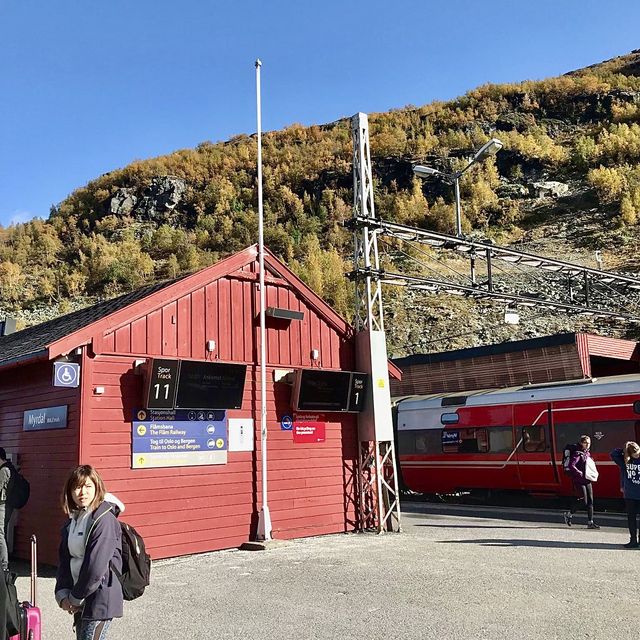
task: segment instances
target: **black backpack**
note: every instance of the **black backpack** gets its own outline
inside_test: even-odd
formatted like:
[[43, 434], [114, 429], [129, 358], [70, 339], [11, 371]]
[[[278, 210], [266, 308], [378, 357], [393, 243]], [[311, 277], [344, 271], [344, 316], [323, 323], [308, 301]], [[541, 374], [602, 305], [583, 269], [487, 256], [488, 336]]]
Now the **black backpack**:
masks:
[[565, 473], [569, 474], [570, 470], [569, 466], [572, 455], [577, 451], [579, 445], [575, 444], [568, 444], [564, 446], [563, 450], [562, 463], [562, 467]]
[[11, 463], [6, 463], [1, 466], [7, 466], [10, 471], [10, 477], [7, 488], [6, 504], [13, 509], [22, 509], [27, 503], [30, 496], [30, 484], [23, 475], [19, 473]]
[[141, 596], [146, 588], [150, 583], [151, 559], [146, 552], [144, 541], [134, 528], [126, 523], [119, 521], [122, 534], [122, 574], [112, 567], [122, 586], [124, 599], [128, 601], [133, 600]]

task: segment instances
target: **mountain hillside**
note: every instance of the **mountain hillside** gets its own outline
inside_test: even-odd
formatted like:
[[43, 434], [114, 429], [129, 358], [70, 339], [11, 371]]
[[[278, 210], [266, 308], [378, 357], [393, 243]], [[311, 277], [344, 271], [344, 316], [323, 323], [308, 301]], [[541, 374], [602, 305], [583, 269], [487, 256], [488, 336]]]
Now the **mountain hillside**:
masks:
[[[497, 136], [505, 145], [498, 155], [467, 172], [461, 182], [463, 232], [536, 253], [563, 258], [596, 267], [595, 250], [601, 251], [604, 269], [640, 272], [636, 250], [640, 227], [640, 50], [557, 78], [513, 84], [486, 84], [455, 100], [369, 115], [376, 212], [381, 218], [440, 231], [454, 232], [453, 188], [437, 179], [417, 180], [411, 166], [417, 162], [448, 171], [461, 167], [486, 140]], [[206, 143], [162, 157], [136, 162], [92, 180], [52, 209], [48, 220], [37, 220], [0, 230], [0, 311], [17, 316], [22, 327], [153, 281], [197, 269], [257, 241], [255, 137], [242, 135], [223, 143]], [[293, 126], [263, 135], [265, 243], [348, 319], [353, 305], [352, 284], [342, 275], [351, 269], [352, 237], [342, 226], [352, 213], [352, 141], [348, 119], [321, 126]], [[420, 351], [436, 351], [547, 334], [562, 330], [591, 330], [612, 335], [633, 335], [633, 327], [548, 313], [522, 312], [519, 326], [503, 324], [504, 306], [391, 289], [384, 292], [391, 354], [400, 355]], [[380, 250], [386, 268], [424, 273], [458, 268], [457, 258], [407, 250], [396, 242], [383, 242]]]

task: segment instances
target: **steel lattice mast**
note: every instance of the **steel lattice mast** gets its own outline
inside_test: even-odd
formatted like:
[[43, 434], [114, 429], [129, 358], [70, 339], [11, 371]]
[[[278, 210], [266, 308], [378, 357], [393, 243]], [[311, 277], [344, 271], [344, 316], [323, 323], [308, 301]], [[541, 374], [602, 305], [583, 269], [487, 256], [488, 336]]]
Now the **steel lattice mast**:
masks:
[[352, 117], [354, 196], [354, 257], [356, 305], [355, 314], [357, 368], [371, 374], [371, 383], [365, 410], [358, 416], [359, 456], [358, 482], [359, 496], [359, 525], [361, 530], [400, 531], [400, 509], [391, 410], [386, 342], [384, 331], [383, 311], [377, 239], [378, 228], [375, 223], [372, 174], [369, 145], [368, 120], [366, 113], [359, 113]]

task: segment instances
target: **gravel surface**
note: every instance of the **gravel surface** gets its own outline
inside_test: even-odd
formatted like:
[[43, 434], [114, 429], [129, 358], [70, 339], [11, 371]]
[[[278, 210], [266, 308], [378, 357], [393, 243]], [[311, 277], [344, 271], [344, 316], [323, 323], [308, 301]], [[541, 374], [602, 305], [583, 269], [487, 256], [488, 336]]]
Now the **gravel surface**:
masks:
[[[569, 528], [556, 522], [528, 522], [463, 514], [430, 513], [426, 504], [420, 513], [404, 513], [402, 534], [348, 534], [296, 540], [265, 551], [227, 551], [156, 562], [152, 573], [153, 584], [141, 599], [125, 605], [125, 618], [115, 621], [108, 640], [123, 638], [139, 640], [186, 638], [288, 640], [350, 638], [384, 639], [397, 638], [423, 639], [600, 638], [636, 638], [637, 595], [636, 574], [640, 553], [621, 548], [628, 538], [623, 528], [607, 527], [595, 532], [579, 525]], [[46, 640], [72, 639], [70, 617], [55, 606], [52, 577], [40, 577], [38, 586]], [[19, 595], [28, 595], [28, 577], [18, 578]]]

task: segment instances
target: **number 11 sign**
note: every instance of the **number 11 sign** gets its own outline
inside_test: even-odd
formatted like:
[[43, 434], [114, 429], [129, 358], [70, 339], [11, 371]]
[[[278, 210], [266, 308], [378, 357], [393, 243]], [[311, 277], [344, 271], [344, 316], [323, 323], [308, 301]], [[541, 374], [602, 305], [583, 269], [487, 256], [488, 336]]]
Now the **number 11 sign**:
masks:
[[147, 380], [147, 385], [145, 397], [145, 408], [150, 409], [171, 409], [174, 407], [180, 366], [180, 362], [176, 360], [170, 360], [154, 359], [151, 364], [151, 368]]

